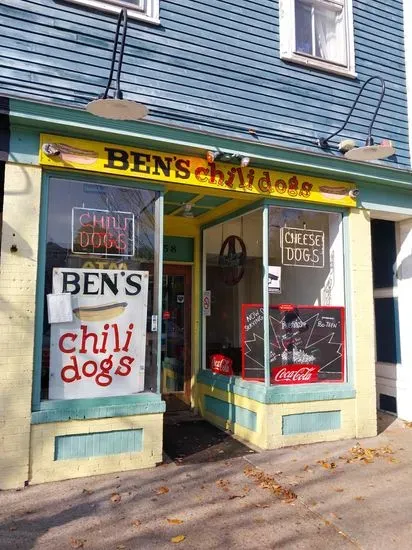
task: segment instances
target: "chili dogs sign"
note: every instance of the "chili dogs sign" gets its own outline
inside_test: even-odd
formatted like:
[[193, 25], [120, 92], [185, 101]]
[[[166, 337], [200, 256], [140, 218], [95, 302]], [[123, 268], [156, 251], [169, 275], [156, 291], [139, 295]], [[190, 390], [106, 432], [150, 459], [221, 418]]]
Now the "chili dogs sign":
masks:
[[113, 211], [79, 207], [72, 207], [72, 252], [78, 254], [103, 254], [107, 256], [114, 256], [129, 257], [134, 255], [135, 240], [134, 214], [130, 212]]
[[208, 163], [206, 159], [153, 151], [139, 148], [94, 141], [41, 134], [40, 164], [51, 167], [63, 167], [138, 178], [164, 182], [177, 183], [223, 190], [231, 190], [244, 193], [309, 202], [332, 204], [351, 207], [356, 206], [356, 200], [350, 197], [349, 193], [355, 186], [351, 184], [258, 168], [234, 166], [230, 164], [213, 162]]
[[148, 271], [103, 270], [61, 268], [53, 268], [53, 293], [71, 293], [73, 322], [51, 324], [49, 387], [49, 399], [68, 399], [122, 395], [144, 391], [144, 381], [148, 287]]

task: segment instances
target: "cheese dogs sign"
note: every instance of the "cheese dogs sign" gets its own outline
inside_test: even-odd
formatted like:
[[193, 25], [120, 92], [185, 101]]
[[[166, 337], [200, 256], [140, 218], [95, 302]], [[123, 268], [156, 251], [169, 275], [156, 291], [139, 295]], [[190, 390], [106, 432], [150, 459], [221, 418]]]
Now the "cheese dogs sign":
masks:
[[69, 399], [123, 395], [141, 392], [144, 388], [144, 377], [146, 342], [146, 327], [149, 274], [145, 271], [108, 270], [53, 268], [53, 293], [70, 293], [74, 321], [65, 323], [56, 323], [51, 325], [49, 384], [49, 399]]
[[356, 200], [349, 193], [355, 186], [351, 183], [332, 181], [320, 178], [255, 167], [243, 167], [223, 162], [209, 162], [204, 158], [193, 157], [144, 149], [139, 147], [134, 147], [46, 134], [41, 134], [40, 163], [45, 166], [83, 170], [162, 182], [210, 188], [219, 191], [232, 191], [245, 194], [257, 195], [316, 203], [334, 204], [339, 206], [356, 207]]

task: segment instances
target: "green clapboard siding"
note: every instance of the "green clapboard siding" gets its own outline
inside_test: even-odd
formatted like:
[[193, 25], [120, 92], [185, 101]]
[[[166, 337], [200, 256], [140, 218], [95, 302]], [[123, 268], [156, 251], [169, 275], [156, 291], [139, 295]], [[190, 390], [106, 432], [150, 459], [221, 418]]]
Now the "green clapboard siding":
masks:
[[240, 425], [252, 431], [256, 431], [256, 413], [247, 409], [206, 395], [205, 398], [205, 407], [207, 411], [226, 420]]
[[194, 243], [193, 238], [187, 237], [164, 236], [163, 243], [163, 261], [189, 262], [193, 262], [194, 254]]
[[328, 412], [305, 413], [288, 415], [282, 416], [282, 434], [287, 435], [316, 432], [339, 429], [341, 426], [341, 411], [326, 411]]
[[142, 450], [143, 440], [143, 429], [134, 429], [132, 430], [125, 430], [106, 432], [60, 436], [55, 438], [55, 460], [61, 460], [92, 457], [97, 456], [104, 456], [129, 452], [138, 452]]

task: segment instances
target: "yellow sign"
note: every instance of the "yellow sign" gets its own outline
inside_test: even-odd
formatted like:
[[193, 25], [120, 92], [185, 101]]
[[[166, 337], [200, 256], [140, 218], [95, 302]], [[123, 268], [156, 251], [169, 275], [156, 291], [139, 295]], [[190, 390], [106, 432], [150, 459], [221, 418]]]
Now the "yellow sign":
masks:
[[95, 141], [41, 134], [40, 164], [51, 167], [69, 168], [130, 177], [168, 183], [174, 183], [226, 190], [271, 198], [286, 198], [308, 202], [332, 204], [342, 206], [356, 206], [356, 200], [349, 193], [355, 186], [346, 183], [259, 168], [234, 166], [230, 164], [216, 162], [208, 163], [206, 159], [162, 152]]

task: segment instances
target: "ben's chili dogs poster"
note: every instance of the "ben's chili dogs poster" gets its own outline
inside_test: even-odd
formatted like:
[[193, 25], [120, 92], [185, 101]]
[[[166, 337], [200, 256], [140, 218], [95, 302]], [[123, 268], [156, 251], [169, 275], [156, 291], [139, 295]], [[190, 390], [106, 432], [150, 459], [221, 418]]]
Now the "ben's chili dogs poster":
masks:
[[75, 269], [67, 268], [53, 268], [53, 293], [70, 293], [73, 318], [71, 322], [55, 323], [51, 325], [49, 387], [49, 399], [69, 399], [123, 395], [141, 392], [144, 388], [145, 355], [146, 347], [146, 325], [149, 275], [147, 271]]

